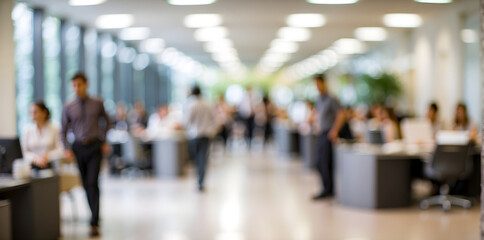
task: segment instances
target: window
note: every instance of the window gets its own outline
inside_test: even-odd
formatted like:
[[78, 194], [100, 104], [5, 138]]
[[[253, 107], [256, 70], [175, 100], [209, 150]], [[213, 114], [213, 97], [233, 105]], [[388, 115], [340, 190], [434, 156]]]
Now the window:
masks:
[[33, 11], [24, 4], [15, 4], [12, 14], [14, 25], [15, 57], [16, 75], [16, 90], [17, 94], [16, 99], [18, 130], [22, 129], [26, 124], [30, 122], [29, 111], [29, 107], [34, 98], [33, 87], [34, 68], [33, 63]]
[[51, 112], [51, 116], [52, 120], [59, 123], [61, 118], [62, 102], [60, 95], [61, 88], [60, 63], [59, 59], [60, 53], [60, 20], [53, 17], [47, 17], [44, 21], [42, 27], [43, 27], [43, 31], [42, 35], [44, 44], [43, 46], [44, 50], [44, 71], [45, 83], [44, 87], [45, 93], [45, 102]]
[[482, 120], [482, 106], [481, 87], [475, 87], [482, 85], [481, 80], [481, 65], [480, 32], [480, 23], [479, 14], [474, 14], [465, 18], [464, 27], [462, 31], [462, 39], [464, 46], [464, 94], [463, 94], [465, 103], [467, 104], [469, 117], [479, 126], [481, 126]]
[[71, 77], [77, 72], [79, 71], [79, 57], [80, 35], [80, 28], [73, 24], [67, 23], [66, 27], [65, 38], [65, 50], [66, 70], [66, 74], [65, 78], [66, 90], [65, 88], [67, 98], [65, 99], [68, 101], [74, 97], [72, 89], [70, 82]]

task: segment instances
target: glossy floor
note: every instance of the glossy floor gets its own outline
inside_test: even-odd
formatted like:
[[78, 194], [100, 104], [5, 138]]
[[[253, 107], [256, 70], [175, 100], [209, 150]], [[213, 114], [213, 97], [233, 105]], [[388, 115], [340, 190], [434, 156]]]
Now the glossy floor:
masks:
[[[258, 151], [251, 153], [238, 152], [213, 154], [205, 191], [198, 194], [193, 169], [182, 179], [170, 180], [147, 178], [120, 178], [102, 177], [101, 230], [103, 239], [114, 239], [219, 240], [308, 240], [317, 239], [340, 240], [441, 240], [445, 239], [474, 240], [479, 239], [479, 205], [467, 211], [455, 207], [450, 213], [444, 213], [438, 208], [422, 211], [415, 206], [407, 209], [381, 210], [373, 211], [342, 206], [332, 199], [315, 202], [309, 198], [319, 190], [317, 175], [303, 168], [299, 161], [282, 157], [271, 151]], [[88, 207], [81, 188], [74, 191], [78, 214], [75, 220], [69, 197], [62, 196], [62, 229], [63, 239], [88, 239]]]

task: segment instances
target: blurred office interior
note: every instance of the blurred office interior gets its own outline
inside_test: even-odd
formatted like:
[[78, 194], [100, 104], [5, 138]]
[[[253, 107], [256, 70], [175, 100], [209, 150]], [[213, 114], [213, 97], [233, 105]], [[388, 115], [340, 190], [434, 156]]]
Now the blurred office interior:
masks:
[[[0, 93], [1, 97], [0, 139], [18, 139], [24, 128], [32, 122], [30, 109], [33, 102], [42, 99], [50, 110], [52, 124], [60, 125], [63, 105], [75, 98], [70, 78], [80, 70], [88, 76], [88, 95], [101, 98], [107, 112], [114, 124], [107, 137], [112, 152], [104, 157], [100, 175], [101, 201], [100, 239], [243, 239], [330, 239], [353, 240], [396, 239], [482, 239], [481, 184], [481, 161], [483, 97], [482, 52], [483, 2], [475, 0], [92, 0], [0, 0]], [[318, 130], [312, 119], [319, 96], [313, 77], [324, 72], [331, 95], [338, 99], [344, 112], [351, 139], [340, 139], [334, 146], [335, 160], [335, 196], [315, 202], [310, 198], [321, 189], [313, 155], [318, 154], [314, 138]], [[212, 103], [217, 115], [217, 135], [212, 139], [207, 170], [206, 189], [200, 193], [196, 187], [196, 168], [189, 157], [183, 121], [192, 86], [201, 87], [203, 97]], [[75, 164], [69, 163], [56, 172], [56, 184], [73, 183], [72, 187], [60, 190], [58, 196], [58, 228], [50, 228], [59, 239], [88, 239], [90, 211], [82, 187], [78, 181]], [[450, 182], [450, 194], [470, 199], [473, 206], [427, 207], [422, 200], [442, 193], [442, 185], [433, 180], [426, 171], [433, 163], [441, 146], [449, 142], [472, 143], [466, 160], [466, 172]], [[0, 201], [0, 228], [15, 240], [18, 218], [9, 214], [16, 211], [15, 200], [5, 202], [9, 212], [4, 212]], [[5, 190], [13, 172], [2, 172], [0, 179], [0, 200], [10, 200]], [[438, 105], [438, 130], [428, 116], [431, 103]], [[465, 127], [459, 124], [459, 103], [465, 106]], [[253, 122], [248, 122], [243, 109], [249, 106]], [[370, 138], [376, 129], [380, 140]], [[33, 217], [24, 212], [22, 216], [32, 221]]]

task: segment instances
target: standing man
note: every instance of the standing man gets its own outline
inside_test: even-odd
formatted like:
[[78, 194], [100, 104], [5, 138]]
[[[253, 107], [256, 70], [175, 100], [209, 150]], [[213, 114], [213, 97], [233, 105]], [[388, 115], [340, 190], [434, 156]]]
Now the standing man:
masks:
[[186, 130], [186, 132], [189, 142], [188, 141], [189, 152], [197, 167], [199, 190], [201, 193], [204, 189], [204, 181], [208, 157], [208, 153], [210, 142], [210, 138], [212, 138], [216, 132], [216, 126], [217, 128], [215, 110], [210, 103], [202, 99], [201, 94], [201, 89], [196, 85], [192, 90], [192, 96], [188, 104], [184, 117], [184, 123]]
[[313, 77], [314, 80], [320, 95], [317, 100], [316, 106], [319, 128], [316, 143], [316, 151], [315, 153], [317, 169], [320, 175], [323, 189], [319, 194], [313, 197], [314, 200], [324, 199], [325, 198], [333, 195], [334, 186], [333, 185], [333, 144], [338, 138], [338, 134], [344, 122], [344, 113], [337, 100], [328, 94], [328, 88], [324, 74], [318, 74]]
[[[65, 148], [65, 158], [71, 160], [75, 157], [77, 161], [83, 185], [92, 214], [90, 225], [91, 225], [90, 236], [99, 236], [98, 228], [99, 224], [99, 192], [98, 179], [102, 157], [102, 155], [109, 153], [109, 146], [105, 141], [106, 133], [110, 126], [110, 120], [105, 111], [102, 100], [93, 98], [87, 95], [88, 82], [86, 76], [82, 73], [77, 73], [72, 77], [71, 81], [73, 89], [76, 95], [76, 98], [64, 106], [62, 114], [62, 129], [61, 133]], [[67, 140], [67, 132], [71, 130], [75, 138], [72, 147]]]
[[244, 121], [246, 130], [245, 129], [245, 134], [248, 148], [251, 148], [253, 136], [255, 125], [255, 114], [256, 102], [254, 98], [254, 93], [251, 87], [247, 87], [246, 92], [244, 98], [239, 107], [239, 112]]

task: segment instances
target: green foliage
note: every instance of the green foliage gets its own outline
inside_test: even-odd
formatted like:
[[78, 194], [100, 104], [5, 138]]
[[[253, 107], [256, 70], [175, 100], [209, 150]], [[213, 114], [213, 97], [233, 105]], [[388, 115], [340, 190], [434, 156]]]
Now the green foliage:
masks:
[[372, 76], [368, 74], [364, 74], [357, 76], [357, 80], [355, 85], [358, 97], [358, 101], [363, 103], [370, 104], [377, 103], [386, 104], [390, 104], [397, 100], [398, 97], [403, 93], [403, 89], [397, 77], [392, 74], [384, 73], [376, 76]]

